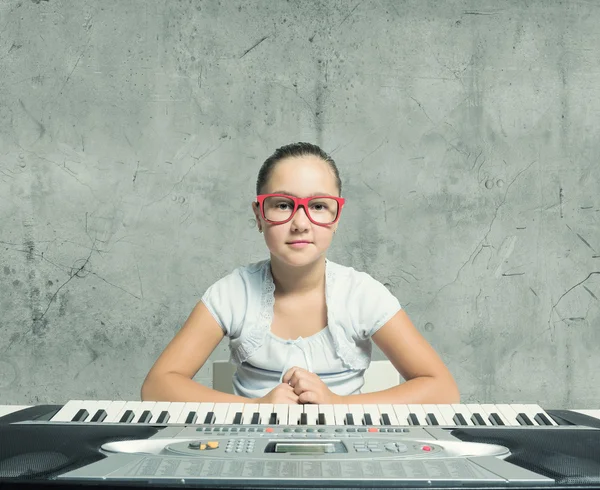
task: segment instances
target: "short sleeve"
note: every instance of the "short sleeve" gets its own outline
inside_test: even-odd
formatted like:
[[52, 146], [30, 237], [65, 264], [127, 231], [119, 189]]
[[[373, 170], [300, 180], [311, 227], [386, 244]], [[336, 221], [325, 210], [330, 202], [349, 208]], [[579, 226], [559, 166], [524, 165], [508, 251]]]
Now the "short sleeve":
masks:
[[380, 282], [375, 279], [367, 273], [361, 272], [359, 276], [353, 296], [358, 308], [357, 314], [358, 318], [358, 329], [357, 334], [364, 339], [369, 338], [373, 335], [399, 311], [401, 307], [399, 300]]
[[201, 300], [223, 330], [226, 336], [233, 337], [237, 337], [245, 320], [248, 302], [248, 283], [245, 279], [240, 269], [236, 270], [216, 282], [207, 289]]

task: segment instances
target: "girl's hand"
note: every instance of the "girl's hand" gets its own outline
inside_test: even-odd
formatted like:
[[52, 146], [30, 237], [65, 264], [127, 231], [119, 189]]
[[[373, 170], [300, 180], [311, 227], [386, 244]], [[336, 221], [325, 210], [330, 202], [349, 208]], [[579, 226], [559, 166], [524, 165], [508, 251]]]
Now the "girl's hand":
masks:
[[283, 376], [282, 382], [289, 385], [298, 397], [298, 403], [303, 404], [331, 404], [340, 403], [340, 396], [332, 393], [324, 382], [317, 375], [299, 367], [292, 367]]
[[262, 398], [254, 399], [255, 403], [272, 404], [299, 404], [298, 396], [290, 385], [286, 383], [280, 383], [272, 390], [263, 397]]

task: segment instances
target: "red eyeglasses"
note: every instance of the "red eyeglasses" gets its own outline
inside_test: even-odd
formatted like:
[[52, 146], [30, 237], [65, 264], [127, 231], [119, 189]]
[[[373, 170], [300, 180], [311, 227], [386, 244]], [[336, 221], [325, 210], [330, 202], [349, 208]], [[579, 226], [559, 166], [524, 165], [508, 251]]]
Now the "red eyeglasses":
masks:
[[256, 196], [261, 211], [262, 217], [268, 222], [274, 224], [282, 224], [291, 220], [300, 206], [303, 207], [309, 220], [316, 225], [323, 226], [334, 224], [339, 219], [342, 208], [345, 202], [345, 198], [330, 196], [316, 196], [305, 198], [298, 198], [293, 196], [282, 194], [264, 194]]

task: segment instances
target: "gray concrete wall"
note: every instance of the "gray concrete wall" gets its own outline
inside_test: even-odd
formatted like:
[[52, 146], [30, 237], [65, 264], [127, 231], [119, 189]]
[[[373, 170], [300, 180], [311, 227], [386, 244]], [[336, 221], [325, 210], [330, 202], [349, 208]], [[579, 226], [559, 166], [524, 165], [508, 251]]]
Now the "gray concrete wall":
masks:
[[[598, 407], [600, 362], [600, 139], [600, 1], [292, 1], [0, 0], [0, 403], [59, 403], [71, 399], [137, 399], [144, 375], [209, 285], [237, 266], [267, 257], [264, 241], [253, 226], [250, 204], [259, 165], [276, 147], [299, 140], [321, 144], [338, 162], [348, 203], [329, 258], [370, 273], [389, 287], [454, 372], [466, 402], [538, 402], [546, 407]], [[198, 381], [210, 383], [210, 364], [197, 375]], [[221, 344], [212, 359], [225, 359], [228, 347]]]

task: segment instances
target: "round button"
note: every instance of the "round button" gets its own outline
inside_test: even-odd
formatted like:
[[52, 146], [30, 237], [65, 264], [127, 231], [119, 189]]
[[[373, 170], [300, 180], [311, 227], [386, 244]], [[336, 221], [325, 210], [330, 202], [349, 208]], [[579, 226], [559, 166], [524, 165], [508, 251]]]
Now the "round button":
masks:
[[368, 432], [378, 432], [378, 429], [376, 428], [370, 428], [369, 427]]
[[270, 427], [269, 427], [265, 429], [265, 432], [271, 433], [274, 432], [274, 429]]
[[430, 446], [425, 445], [421, 447], [422, 450], [428, 452], [432, 451], [432, 447]]

